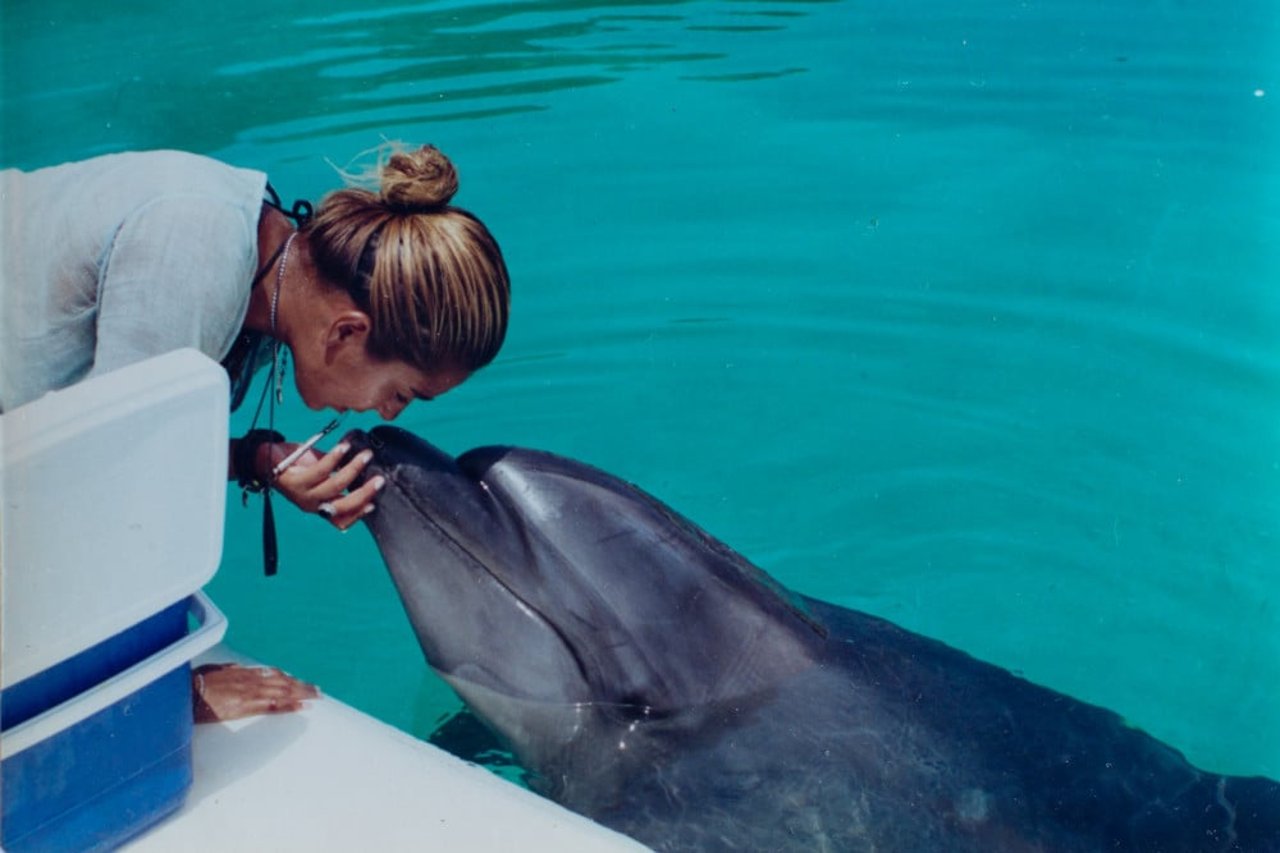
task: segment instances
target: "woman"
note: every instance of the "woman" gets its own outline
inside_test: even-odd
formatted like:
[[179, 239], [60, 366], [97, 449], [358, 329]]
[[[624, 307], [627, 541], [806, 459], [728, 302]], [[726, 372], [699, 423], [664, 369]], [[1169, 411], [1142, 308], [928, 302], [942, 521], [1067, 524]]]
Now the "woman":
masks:
[[[285, 352], [292, 354], [297, 392], [311, 409], [372, 411], [392, 420], [414, 399], [431, 399], [454, 387], [494, 358], [506, 334], [510, 281], [497, 243], [478, 219], [450, 203], [459, 183], [453, 165], [438, 149], [428, 146], [414, 151], [396, 151], [377, 167], [378, 190], [351, 187], [328, 194], [312, 217], [305, 201], [284, 211], [262, 174], [181, 152], [130, 152], [24, 173], [8, 169], [0, 175], [4, 206], [0, 293], [0, 413], [81, 380], [181, 347], [195, 347], [224, 365], [231, 379], [233, 410], [241, 404], [254, 371], [270, 362], [277, 396]], [[361, 455], [342, 465], [347, 449], [342, 443], [326, 454], [310, 451], [276, 477], [271, 469], [296, 447], [271, 430], [254, 430], [231, 445], [231, 472], [248, 490], [276, 490], [305, 511], [318, 513], [342, 530], [372, 510], [380, 478], [348, 491], [369, 459]], [[197, 714], [214, 719], [295, 708], [315, 690], [272, 670], [248, 679], [241, 667], [216, 667], [196, 673]]]

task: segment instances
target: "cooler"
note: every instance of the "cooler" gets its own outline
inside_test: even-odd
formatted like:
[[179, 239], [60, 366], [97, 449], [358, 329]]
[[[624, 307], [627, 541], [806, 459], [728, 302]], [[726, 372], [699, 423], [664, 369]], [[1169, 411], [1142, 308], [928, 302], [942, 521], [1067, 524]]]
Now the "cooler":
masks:
[[3, 568], [0, 682], [0, 843], [7, 850], [97, 850], [117, 846], [180, 805], [190, 784], [191, 697], [189, 661], [222, 638], [226, 620], [200, 592], [220, 561], [227, 474], [227, 381], [220, 366], [190, 349], [168, 354], [52, 394], [0, 416], [0, 564]]

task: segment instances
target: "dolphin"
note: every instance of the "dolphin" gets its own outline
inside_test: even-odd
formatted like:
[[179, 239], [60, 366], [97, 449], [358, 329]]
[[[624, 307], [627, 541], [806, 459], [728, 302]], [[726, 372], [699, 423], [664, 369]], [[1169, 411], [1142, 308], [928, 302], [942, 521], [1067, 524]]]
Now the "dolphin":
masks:
[[1177, 750], [1126, 724], [1118, 715], [1035, 684], [886, 620], [789, 592], [751, 563], [645, 492], [592, 466], [529, 448], [482, 447], [454, 457], [406, 431], [382, 427], [349, 436], [354, 452], [370, 446], [376, 453], [365, 475], [387, 478], [375, 512], [366, 519], [429, 663], [514, 753], [534, 791], [658, 850], [1006, 851], [1280, 851], [1280, 782], [1217, 774], [1193, 768]]

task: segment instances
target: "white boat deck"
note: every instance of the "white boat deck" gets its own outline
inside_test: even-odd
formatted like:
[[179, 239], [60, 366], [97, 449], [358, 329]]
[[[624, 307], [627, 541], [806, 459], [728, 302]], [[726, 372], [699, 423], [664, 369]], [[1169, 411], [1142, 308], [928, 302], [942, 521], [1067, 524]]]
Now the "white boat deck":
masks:
[[[333, 699], [322, 696], [300, 712], [197, 726], [193, 743], [193, 785], [183, 808], [124, 848], [131, 853], [218, 851], [508, 851], [512, 850], [607, 851], [645, 850], [637, 843]], [[217, 649], [207, 659], [224, 661], [238, 656]]]

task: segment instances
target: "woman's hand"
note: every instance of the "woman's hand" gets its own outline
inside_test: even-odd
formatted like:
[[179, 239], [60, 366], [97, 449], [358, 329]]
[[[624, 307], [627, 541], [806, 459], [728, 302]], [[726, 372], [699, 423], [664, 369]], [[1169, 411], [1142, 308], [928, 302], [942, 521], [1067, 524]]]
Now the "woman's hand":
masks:
[[[372, 459], [372, 451], [366, 449], [345, 465], [340, 465], [350, 448], [344, 440], [325, 455], [310, 449], [273, 480], [271, 486], [304, 511], [320, 514], [341, 530], [347, 529], [374, 509], [373, 498], [386, 482], [382, 477], [374, 477], [353, 491], [347, 491]], [[269, 471], [299, 446], [293, 443], [263, 444], [256, 467], [261, 472]]]
[[301, 709], [305, 700], [316, 698], [320, 694], [315, 686], [298, 680], [276, 668], [244, 667], [237, 664], [224, 663], [203, 665], [193, 671], [194, 720], [197, 724], [230, 720], [263, 714], [293, 712]]

